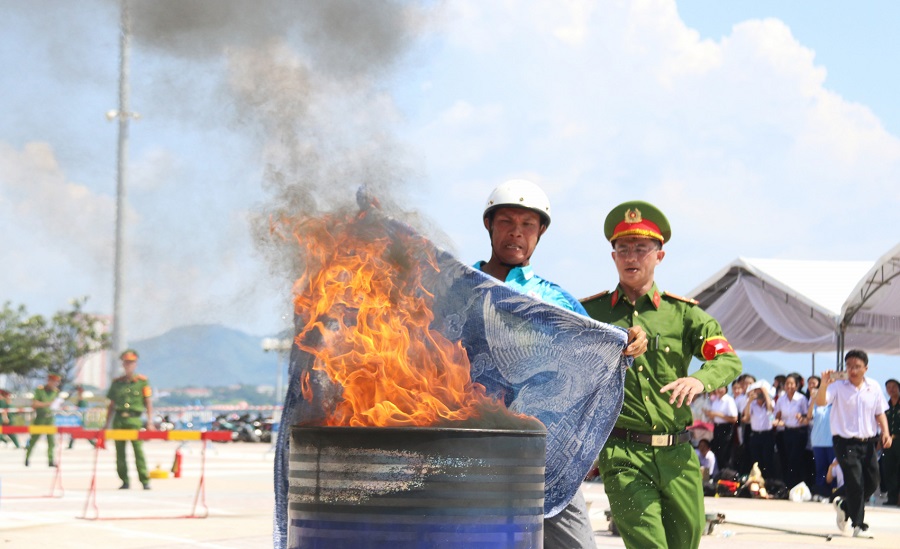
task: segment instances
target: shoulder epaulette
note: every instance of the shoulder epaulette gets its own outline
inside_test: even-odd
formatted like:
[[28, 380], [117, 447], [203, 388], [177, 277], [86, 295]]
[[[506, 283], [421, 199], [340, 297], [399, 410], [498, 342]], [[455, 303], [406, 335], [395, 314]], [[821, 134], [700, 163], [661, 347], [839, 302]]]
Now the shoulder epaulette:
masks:
[[37, 390], [43, 390], [44, 388], [44, 386], [43, 385], [39, 385], [36, 389]]
[[664, 297], [668, 297], [676, 300], [688, 303], [692, 305], [699, 305], [699, 302], [697, 300], [676, 295], [666, 291], [662, 293]]
[[607, 290], [579, 300], [581, 303], [585, 303], [605, 296], [611, 293]]

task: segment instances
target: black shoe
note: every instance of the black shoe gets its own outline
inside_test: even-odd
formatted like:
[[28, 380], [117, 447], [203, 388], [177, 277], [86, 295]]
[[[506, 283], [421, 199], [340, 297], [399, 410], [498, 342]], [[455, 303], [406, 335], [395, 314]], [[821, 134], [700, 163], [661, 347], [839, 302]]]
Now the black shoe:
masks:
[[28, 467], [30, 466], [29, 457], [26, 457], [25, 460], [25, 466]]
[[150, 483], [148, 482], [144, 483], [143, 484], [143, 489], [146, 490], [150, 490], [151, 488]]
[[50, 461], [48, 465], [48, 466], [52, 468], [53, 467], [57, 467], [57, 466], [56, 462], [52, 461]]
[[119, 490], [125, 490], [130, 488], [130, 486], [128, 482], [124, 482], [119, 488]]

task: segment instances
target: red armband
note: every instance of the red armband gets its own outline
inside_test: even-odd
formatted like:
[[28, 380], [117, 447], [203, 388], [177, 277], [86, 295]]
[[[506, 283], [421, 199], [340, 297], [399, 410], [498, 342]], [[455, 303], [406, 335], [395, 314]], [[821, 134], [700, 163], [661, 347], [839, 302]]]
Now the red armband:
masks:
[[701, 352], [702, 356], [708, 361], [723, 353], [735, 353], [733, 348], [724, 337], [719, 336], [706, 339], [702, 347]]

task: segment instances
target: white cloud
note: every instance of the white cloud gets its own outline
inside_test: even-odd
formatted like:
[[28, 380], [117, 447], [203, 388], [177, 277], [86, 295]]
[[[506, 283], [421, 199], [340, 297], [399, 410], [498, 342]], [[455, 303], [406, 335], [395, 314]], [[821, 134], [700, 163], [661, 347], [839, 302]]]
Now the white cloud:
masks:
[[44, 142], [31, 142], [18, 149], [0, 141], [0, 203], [8, 213], [7, 223], [16, 225], [15, 230], [25, 233], [39, 233], [55, 244], [53, 252], [65, 255], [77, 263], [109, 262], [115, 206], [111, 197], [95, 193], [84, 185], [69, 180], [59, 165], [52, 146]]
[[[797, 41], [786, 24], [776, 18], [741, 22], [721, 41], [704, 40], [680, 20], [672, 0], [594, 4], [544, 2], [452, 3], [457, 17], [446, 32], [450, 48], [435, 65], [453, 78], [431, 73], [429, 99], [436, 109], [424, 116], [415, 141], [427, 157], [438, 194], [462, 181], [483, 181], [483, 188], [468, 190], [469, 198], [447, 204], [456, 210], [439, 214], [450, 220], [479, 207], [484, 195], [507, 173], [526, 170], [561, 184], [551, 192], [557, 219], [544, 245], [559, 249], [540, 250], [541, 271], [583, 293], [596, 289], [596, 275], [588, 271], [557, 270], [557, 266], [571, 264], [571, 257], [594, 253], [582, 244], [598, 241], [603, 218], [612, 204], [635, 197], [658, 203], [672, 220], [675, 235], [667, 273], [675, 282], [674, 291], [686, 291], [736, 255], [776, 255], [856, 259], [879, 256], [897, 237], [888, 234], [859, 248], [856, 221], [847, 212], [874, 209], [880, 218], [889, 218], [900, 205], [900, 188], [893, 181], [900, 165], [900, 140], [886, 132], [868, 107], [847, 102], [826, 86], [826, 68], [816, 64], [815, 51]], [[466, 257], [484, 255], [475, 222], [467, 239], [477, 248], [460, 252]]]
[[[129, 302], [134, 312], [151, 300], [167, 323], [175, 310], [185, 321], [252, 308], [260, 299], [253, 284], [259, 272], [245, 222], [230, 215], [265, 199], [255, 187], [266, 178], [255, 157], [292, 166], [283, 175], [289, 183], [308, 175], [324, 182], [313, 194], [320, 204], [343, 201], [364, 173], [392, 188], [397, 181], [412, 181], [409, 194], [457, 244], [466, 262], [487, 256], [487, 240], [479, 220], [485, 197], [494, 186], [508, 177], [525, 176], [544, 184], [553, 201], [554, 221], [537, 254], [537, 270], [583, 296], [615, 282], [600, 229], [610, 206], [636, 197], [658, 203], [671, 218], [675, 235], [660, 278], [676, 293], [685, 292], [737, 255], [849, 259], [875, 258], [897, 240], [888, 230], [860, 240], [859, 218], [892, 219], [900, 204], [900, 140], [887, 132], [868, 106], [848, 102], [828, 86], [828, 67], [817, 64], [816, 53], [778, 19], [744, 21], [721, 40], [706, 40], [680, 20], [673, 0], [537, 1], [513, 0], [456, 0], [438, 7], [445, 27], [409, 59], [421, 64], [389, 81], [402, 88], [406, 122], [375, 71], [329, 83], [326, 75], [305, 70], [311, 52], [297, 52], [287, 40], [252, 58], [235, 45], [221, 64], [200, 69], [189, 60], [173, 60], [135, 43], [135, 104], [146, 117], [133, 127], [130, 184]], [[24, 112], [12, 120], [42, 120], [41, 112], [95, 112], [100, 131], [78, 119], [58, 116], [36, 126], [10, 122], [12, 144], [0, 144], [0, 231], [12, 245], [0, 248], [0, 282], [25, 298], [55, 290], [62, 304], [74, 294], [91, 293], [108, 303], [115, 212], [110, 131], [99, 119], [114, 95], [80, 85], [62, 105], [49, 96], [39, 110], [19, 98], [8, 110]], [[250, 114], [222, 101], [224, 87], [215, 76], [223, 70], [240, 86], [246, 103], [269, 109], [269, 125], [253, 126]], [[109, 75], [115, 70], [115, 17], [103, 11], [113, 28], [102, 47], [77, 52], [77, 60], [101, 58]], [[50, 63], [12, 67], [9, 74], [28, 73], [34, 90], [59, 81], [46, 71]], [[148, 93], [181, 74], [192, 74], [187, 98], [171, 93]], [[405, 141], [394, 140], [393, 130], [405, 123]], [[404, 143], [411, 143], [414, 169], [410, 169]], [[72, 135], [87, 135], [84, 143], [73, 144]], [[188, 113], [203, 101], [204, 113]]]

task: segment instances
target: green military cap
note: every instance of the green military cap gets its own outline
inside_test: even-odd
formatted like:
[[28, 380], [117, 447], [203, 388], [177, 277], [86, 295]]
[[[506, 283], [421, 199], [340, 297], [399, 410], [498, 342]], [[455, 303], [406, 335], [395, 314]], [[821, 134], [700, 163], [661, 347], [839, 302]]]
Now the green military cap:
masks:
[[666, 217], [658, 208], [647, 202], [634, 200], [625, 202], [613, 208], [607, 216], [604, 225], [604, 235], [611, 242], [621, 237], [628, 236], [633, 236], [653, 238], [663, 243], [667, 242], [671, 236], [671, 231], [669, 223]]
[[124, 361], [136, 361], [139, 357], [138, 352], [133, 349], [127, 349], [120, 354], [120, 359]]

